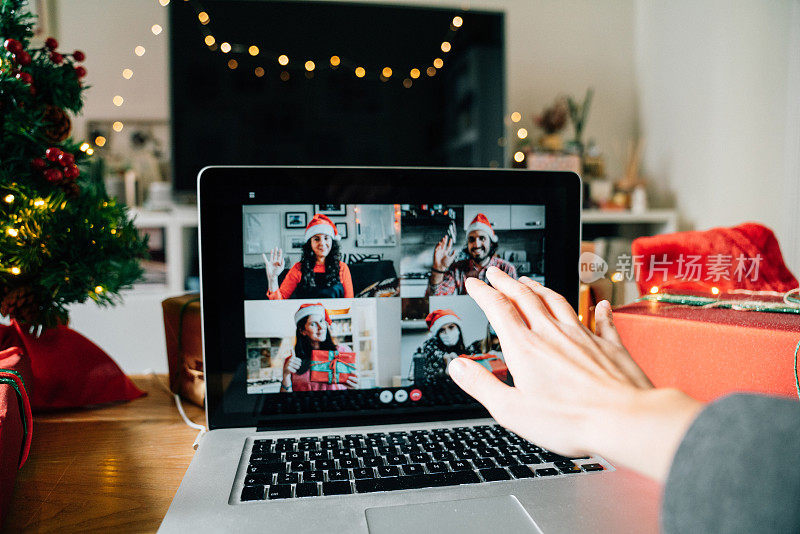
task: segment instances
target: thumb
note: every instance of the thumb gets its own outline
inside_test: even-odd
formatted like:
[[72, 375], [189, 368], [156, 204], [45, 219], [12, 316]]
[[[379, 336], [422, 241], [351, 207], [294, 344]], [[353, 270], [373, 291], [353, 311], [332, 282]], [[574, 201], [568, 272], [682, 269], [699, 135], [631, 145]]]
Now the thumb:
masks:
[[513, 393], [514, 389], [499, 380], [489, 371], [477, 363], [466, 358], [457, 357], [452, 360], [448, 366], [448, 371], [451, 377], [458, 386], [489, 410], [496, 419], [498, 414], [503, 414]]

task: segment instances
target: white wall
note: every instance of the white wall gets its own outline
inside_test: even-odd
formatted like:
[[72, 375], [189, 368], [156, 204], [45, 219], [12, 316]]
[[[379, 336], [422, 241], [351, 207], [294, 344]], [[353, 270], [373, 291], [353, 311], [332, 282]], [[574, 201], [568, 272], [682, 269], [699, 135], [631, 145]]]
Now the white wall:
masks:
[[636, 61], [641, 107], [641, 132], [647, 142], [643, 166], [659, 199], [673, 196], [686, 228], [704, 229], [750, 221], [761, 222], [775, 230], [791, 269], [800, 275], [800, 245], [798, 209], [800, 198], [800, 171], [797, 154], [800, 149], [800, 63], [799, 54], [800, 10], [797, 0], [776, 1], [744, 0], [733, 3], [722, 0], [661, 2], [657, 0], [638, 0], [636, 4]]

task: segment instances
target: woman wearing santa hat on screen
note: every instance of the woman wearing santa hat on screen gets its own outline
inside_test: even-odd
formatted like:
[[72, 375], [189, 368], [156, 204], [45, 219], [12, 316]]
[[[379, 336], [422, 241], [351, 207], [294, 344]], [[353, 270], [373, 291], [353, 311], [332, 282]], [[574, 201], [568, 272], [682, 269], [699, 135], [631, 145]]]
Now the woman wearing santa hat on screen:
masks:
[[278, 277], [285, 267], [282, 249], [278, 248], [271, 250], [269, 256], [262, 254], [265, 263], [268, 286], [267, 297], [272, 300], [295, 298], [352, 298], [354, 294], [350, 271], [346, 264], [340, 260], [339, 242], [340, 237], [334, 223], [326, 215], [316, 214], [307, 225], [305, 232], [301, 260], [293, 265], [279, 287]]
[[348, 346], [337, 342], [330, 332], [331, 320], [327, 311], [322, 304], [318, 303], [302, 304], [293, 317], [296, 325], [296, 341], [292, 354], [284, 363], [283, 377], [280, 390], [284, 392], [320, 390], [333, 390], [356, 389], [358, 385], [358, 377], [351, 378], [344, 384], [330, 384], [310, 381], [310, 375], [311, 355], [313, 350], [323, 350], [343, 352], [353, 352]]
[[462, 332], [463, 326], [461, 319], [451, 309], [438, 309], [428, 314], [425, 320], [428, 326], [430, 337], [417, 349], [416, 356], [421, 356], [424, 381], [425, 385], [433, 385], [449, 379], [446, 370], [448, 363], [453, 359], [462, 354], [469, 354], [466, 349]]

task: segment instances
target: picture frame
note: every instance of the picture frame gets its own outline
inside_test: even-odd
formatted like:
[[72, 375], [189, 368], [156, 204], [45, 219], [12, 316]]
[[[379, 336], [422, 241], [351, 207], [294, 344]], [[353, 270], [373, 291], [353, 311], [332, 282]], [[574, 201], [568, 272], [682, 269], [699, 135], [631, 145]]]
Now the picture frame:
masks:
[[284, 225], [286, 229], [303, 229], [307, 226], [308, 222], [307, 212], [286, 212], [285, 214]]
[[321, 214], [331, 216], [342, 216], [346, 215], [346, 204], [315, 204], [314, 207], [315, 214]]
[[286, 237], [285, 241], [286, 247], [286, 251], [301, 251], [305, 242], [302, 235], [297, 236], [290, 236]]
[[346, 222], [337, 222], [339, 223], [335, 223], [336, 228], [339, 235], [342, 239], [344, 239], [348, 237], [348, 227]]

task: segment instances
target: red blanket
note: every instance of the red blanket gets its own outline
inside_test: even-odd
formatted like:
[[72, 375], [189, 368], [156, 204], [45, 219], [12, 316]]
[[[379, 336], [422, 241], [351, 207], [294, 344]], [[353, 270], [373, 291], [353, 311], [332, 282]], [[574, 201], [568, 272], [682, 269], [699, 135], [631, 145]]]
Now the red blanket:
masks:
[[639, 238], [633, 241], [632, 248], [633, 259], [641, 268], [637, 281], [641, 293], [649, 292], [652, 287], [667, 288], [671, 292], [678, 290], [696, 290], [708, 292], [714, 286], [723, 293], [732, 289], [767, 290], [785, 292], [798, 287], [798, 281], [786, 267], [776, 238], [770, 229], [757, 223], [745, 223], [731, 228], [714, 228], [707, 231], [690, 231]]

